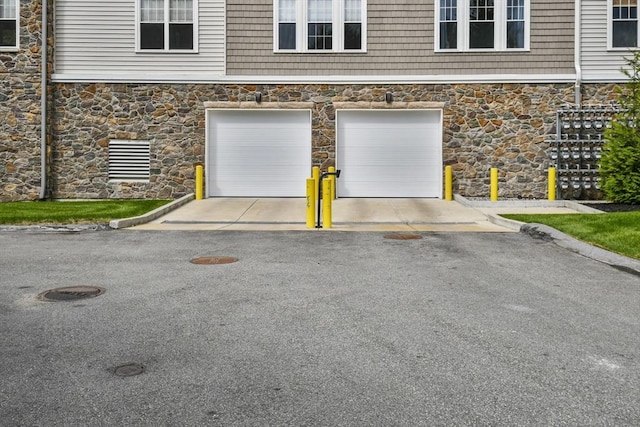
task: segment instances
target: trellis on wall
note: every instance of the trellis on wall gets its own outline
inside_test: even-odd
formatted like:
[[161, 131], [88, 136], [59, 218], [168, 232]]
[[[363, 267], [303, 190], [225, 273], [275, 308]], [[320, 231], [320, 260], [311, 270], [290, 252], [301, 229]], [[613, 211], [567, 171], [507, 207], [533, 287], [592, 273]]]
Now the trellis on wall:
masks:
[[600, 188], [599, 164], [604, 142], [604, 133], [620, 110], [604, 107], [594, 106], [582, 109], [562, 109], [557, 111], [556, 140], [551, 142], [550, 158], [552, 167], [556, 167], [557, 171], [556, 183], [558, 196], [563, 199], [596, 200], [603, 198], [603, 194]]

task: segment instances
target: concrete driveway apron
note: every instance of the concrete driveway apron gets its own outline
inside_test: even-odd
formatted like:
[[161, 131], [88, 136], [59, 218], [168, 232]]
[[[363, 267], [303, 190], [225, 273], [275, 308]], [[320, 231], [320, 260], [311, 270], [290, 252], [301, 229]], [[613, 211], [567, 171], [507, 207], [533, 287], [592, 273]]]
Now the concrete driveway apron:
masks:
[[316, 229], [306, 227], [306, 198], [211, 198], [191, 202], [159, 218], [131, 228], [153, 230], [253, 230], [366, 231], [416, 232], [429, 231], [509, 232], [516, 230], [492, 224], [486, 215], [479, 210], [464, 206], [458, 202], [435, 199], [394, 199], [348, 198], [338, 199], [333, 202], [333, 228]]

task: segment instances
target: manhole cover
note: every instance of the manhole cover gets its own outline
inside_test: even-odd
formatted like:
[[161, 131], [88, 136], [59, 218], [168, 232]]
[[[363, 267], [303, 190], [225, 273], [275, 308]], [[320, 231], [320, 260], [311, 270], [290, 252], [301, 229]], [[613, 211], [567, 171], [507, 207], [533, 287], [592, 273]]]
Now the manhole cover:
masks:
[[191, 262], [194, 264], [209, 265], [226, 264], [233, 263], [238, 261], [238, 259], [234, 257], [214, 256], [212, 257], [201, 257], [192, 259]]
[[390, 234], [384, 236], [385, 239], [400, 240], [409, 240], [422, 239], [422, 236], [414, 234]]
[[116, 367], [114, 370], [115, 375], [125, 377], [133, 376], [142, 374], [144, 371], [144, 366], [140, 364], [131, 363]]
[[106, 291], [104, 288], [95, 286], [74, 286], [70, 287], [65, 287], [49, 290], [42, 293], [38, 296], [41, 300], [52, 301], [73, 301], [81, 299], [93, 298], [102, 294]]

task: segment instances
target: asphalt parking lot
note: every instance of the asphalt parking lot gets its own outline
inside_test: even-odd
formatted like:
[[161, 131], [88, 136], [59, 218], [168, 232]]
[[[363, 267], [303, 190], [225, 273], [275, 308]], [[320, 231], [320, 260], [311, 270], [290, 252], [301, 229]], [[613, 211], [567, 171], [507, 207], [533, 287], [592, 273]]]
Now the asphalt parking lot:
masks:
[[[84, 232], [0, 231], [0, 419], [3, 425], [81, 426], [132, 425], [640, 425], [640, 277], [520, 233], [413, 233], [421, 239], [399, 240], [385, 238], [385, 233], [217, 231], [122, 231]], [[79, 285], [104, 287], [105, 293], [95, 298], [61, 302], [43, 302], [36, 295], [48, 289]], [[216, 265], [193, 265], [194, 257], [236, 257], [238, 262]], [[141, 369], [140, 375], [124, 376], [116, 368], [130, 364]]]

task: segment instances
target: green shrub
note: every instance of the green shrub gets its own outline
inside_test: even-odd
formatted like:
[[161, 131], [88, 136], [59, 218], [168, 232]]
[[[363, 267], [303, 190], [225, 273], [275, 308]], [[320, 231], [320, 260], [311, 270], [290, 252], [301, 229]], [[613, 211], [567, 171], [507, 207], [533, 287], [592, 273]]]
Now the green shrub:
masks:
[[622, 87], [615, 87], [619, 95], [619, 102], [622, 110], [611, 123], [611, 127], [605, 130], [605, 142], [600, 163], [601, 188], [608, 200], [618, 203], [640, 204], [640, 52], [636, 52], [632, 58], [627, 58], [628, 67], [622, 70], [630, 80]]

